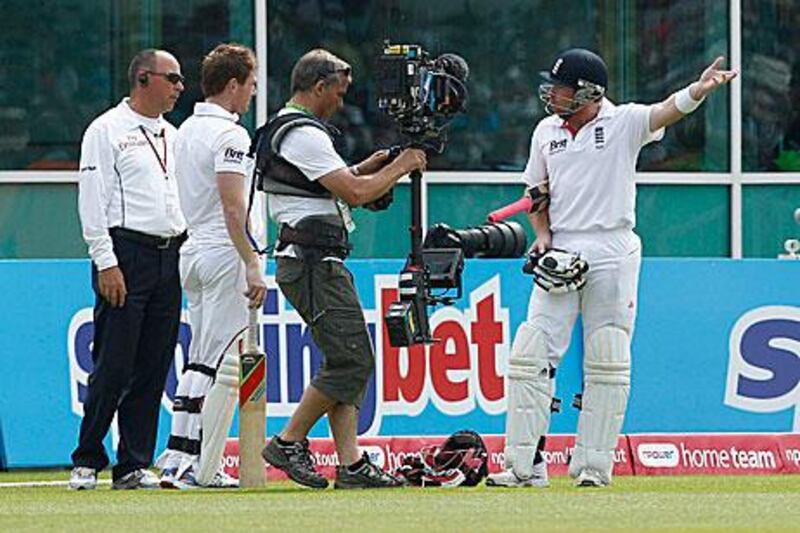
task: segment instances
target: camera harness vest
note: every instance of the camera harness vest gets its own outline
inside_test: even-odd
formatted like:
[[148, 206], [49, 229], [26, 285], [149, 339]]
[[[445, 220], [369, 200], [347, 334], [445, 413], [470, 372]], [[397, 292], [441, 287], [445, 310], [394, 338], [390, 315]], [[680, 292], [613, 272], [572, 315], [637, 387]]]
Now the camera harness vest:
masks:
[[[255, 156], [255, 174], [251, 191], [251, 203], [256, 188], [266, 193], [314, 198], [334, 198], [333, 194], [317, 182], [309, 180], [297, 167], [279, 155], [280, 146], [285, 137], [292, 129], [303, 126], [311, 126], [322, 130], [333, 140], [338, 131], [331, 125], [327, 124], [299, 106], [287, 104], [299, 111], [271, 117], [266, 124], [258, 129], [250, 148], [250, 157]], [[319, 260], [320, 256], [332, 255], [342, 258], [347, 256], [352, 247], [348, 240], [347, 235], [341, 216], [331, 215], [305, 217], [294, 228], [282, 223], [279, 233], [279, 243], [276, 249], [281, 250], [291, 243], [305, 249], [311, 248], [315, 253], [310, 254]], [[307, 250], [303, 250], [303, 256], [307, 259], [311, 259]]]
[[295, 166], [279, 155], [280, 146], [286, 135], [295, 128], [303, 126], [313, 126], [325, 132], [332, 140], [337, 132], [334, 128], [307, 112], [300, 110], [288, 114], [276, 115], [269, 119], [265, 125], [258, 129], [251, 147], [250, 153], [256, 157], [256, 173], [254, 182], [259, 190], [272, 194], [287, 195], [320, 198], [333, 198], [332, 194], [320, 184], [310, 180]]

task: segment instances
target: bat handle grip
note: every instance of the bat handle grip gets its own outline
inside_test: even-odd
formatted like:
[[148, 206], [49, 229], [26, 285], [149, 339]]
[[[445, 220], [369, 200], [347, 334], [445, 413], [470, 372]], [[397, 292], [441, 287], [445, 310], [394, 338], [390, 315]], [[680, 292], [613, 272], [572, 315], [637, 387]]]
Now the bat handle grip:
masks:
[[247, 352], [253, 352], [257, 351], [258, 347], [259, 311], [259, 307], [251, 307], [247, 309], [249, 313], [248, 321], [247, 344]]
[[486, 219], [490, 222], [497, 222], [523, 211], [527, 212], [530, 208], [532, 203], [529, 197], [525, 197], [512, 203], [502, 207], [490, 213]]

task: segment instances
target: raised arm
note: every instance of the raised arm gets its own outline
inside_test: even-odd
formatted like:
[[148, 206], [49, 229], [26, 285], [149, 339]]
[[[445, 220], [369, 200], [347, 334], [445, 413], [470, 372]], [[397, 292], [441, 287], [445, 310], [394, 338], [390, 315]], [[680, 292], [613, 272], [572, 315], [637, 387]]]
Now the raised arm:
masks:
[[654, 105], [650, 115], [650, 131], [653, 132], [675, 123], [694, 110], [704, 101], [705, 97], [719, 87], [728, 83], [738, 75], [738, 70], [725, 70], [720, 68], [724, 60], [724, 56], [719, 56], [701, 75], [699, 79], [686, 87], [671, 95], [663, 101]]

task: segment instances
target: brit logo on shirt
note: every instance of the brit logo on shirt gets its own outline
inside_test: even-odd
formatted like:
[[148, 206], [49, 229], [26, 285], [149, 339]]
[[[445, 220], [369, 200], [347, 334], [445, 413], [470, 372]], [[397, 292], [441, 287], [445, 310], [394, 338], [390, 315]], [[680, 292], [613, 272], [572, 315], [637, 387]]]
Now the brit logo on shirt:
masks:
[[596, 149], [601, 149], [605, 146], [604, 130], [603, 126], [597, 126], [594, 130], [595, 145]]
[[228, 163], [241, 163], [243, 159], [244, 155], [244, 151], [238, 150], [237, 149], [228, 147], [224, 153], [224, 161]]
[[550, 141], [549, 146], [549, 155], [552, 155], [561, 152], [565, 151], [567, 147], [567, 139], [563, 139], [559, 140], [554, 140]]

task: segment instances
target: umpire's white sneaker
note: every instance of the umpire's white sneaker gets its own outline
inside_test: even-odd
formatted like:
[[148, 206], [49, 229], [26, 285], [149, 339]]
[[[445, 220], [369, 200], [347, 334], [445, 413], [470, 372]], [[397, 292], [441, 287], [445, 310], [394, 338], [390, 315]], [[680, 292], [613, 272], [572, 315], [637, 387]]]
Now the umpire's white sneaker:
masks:
[[160, 487], [160, 480], [158, 476], [146, 469], [142, 468], [130, 472], [121, 478], [113, 481], [111, 488], [117, 490], [138, 489], [154, 489]]
[[579, 473], [574, 484], [578, 487], [603, 487], [609, 484], [600, 473], [592, 469], [586, 468]]
[[528, 478], [520, 478], [511, 470], [505, 470], [488, 476], [486, 482], [487, 487], [531, 487], [544, 488], [549, 486], [546, 463], [543, 461], [533, 465], [533, 475]]
[[96, 488], [97, 484], [97, 472], [95, 469], [87, 467], [76, 467], [72, 469], [69, 482], [69, 488], [73, 490], [91, 490]]

